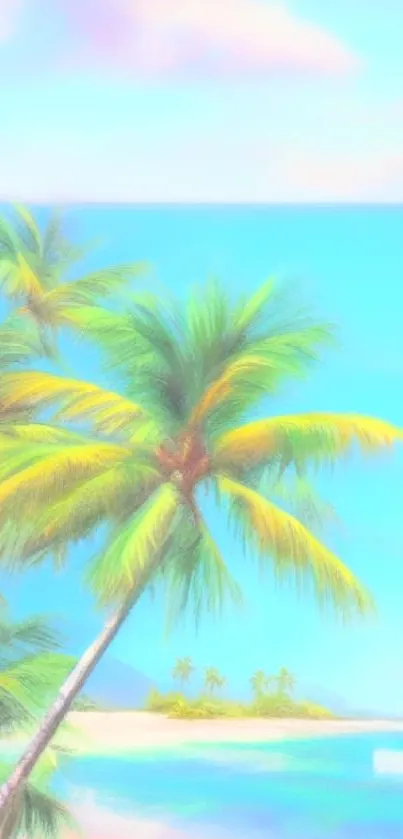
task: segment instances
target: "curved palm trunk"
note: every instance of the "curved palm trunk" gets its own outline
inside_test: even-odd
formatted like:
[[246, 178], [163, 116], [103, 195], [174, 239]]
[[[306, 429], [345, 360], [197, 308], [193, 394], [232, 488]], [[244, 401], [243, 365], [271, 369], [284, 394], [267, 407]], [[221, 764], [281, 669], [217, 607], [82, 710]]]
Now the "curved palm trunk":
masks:
[[74, 700], [115, 637], [131, 610], [142, 594], [158, 562], [145, 569], [135, 589], [116, 612], [106, 623], [100, 634], [85, 652], [66, 680], [53, 704], [44, 718], [37, 732], [27, 747], [23, 755], [7, 780], [0, 789], [0, 839], [7, 839], [8, 835], [6, 831], [7, 814], [17, 796], [45, 749], [49, 744], [59, 726], [70, 709]]

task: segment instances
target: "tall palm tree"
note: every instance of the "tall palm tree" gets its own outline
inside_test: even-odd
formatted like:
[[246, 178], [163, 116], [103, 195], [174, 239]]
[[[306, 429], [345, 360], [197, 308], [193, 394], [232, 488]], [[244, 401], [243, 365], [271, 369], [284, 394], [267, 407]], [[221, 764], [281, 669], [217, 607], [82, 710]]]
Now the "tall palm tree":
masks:
[[58, 329], [65, 326], [76, 329], [76, 314], [79, 307], [91, 307], [101, 299], [113, 294], [129, 281], [144, 271], [144, 266], [139, 263], [110, 267], [74, 277], [76, 264], [91, 250], [86, 246], [79, 247], [69, 241], [64, 228], [63, 218], [59, 211], [52, 211], [42, 230], [29, 208], [15, 204], [13, 218], [0, 217], [0, 282], [2, 293], [13, 306], [14, 311], [0, 329], [0, 368], [16, 364], [27, 363], [34, 356], [55, 356], [57, 351], [55, 339]]
[[[71, 661], [59, 653], [57, 637], [43, 617], [35, 617], [24, 621], [12, 622], [4, 609], [0, 609], [0, 737], [29, 730], [36, 723], [38, 714], [71, 667]], [[68, 811], [52, 794], [49, 786], [59, 754], [58, 750], [50, 749], [42, 756], [30, 781], [23, 784], [18, 795], [4, 811], [0, 819], [0, 839], [11, 839], [19, 836], [58, 837], [61, 828], [69, 821]], [[0, 766], [0, 778], [5, 781], [11, 768], [2, 755]]]
[[226, 680], [220, 673], [218, 669], [213, 667], [208, 667], [205, 672], [205, 679], [204, 677], [205, 684], [208, 690], [212, 693], [224, 687]]
[[277, 688], [279, 695], [285, 696], [290, 695], [293, 691], [295, 687], [296, 681], [294, 674], [290, 672], [287, 668], [283, 667], [280, 670], [276, 678]]
[[[284, 319], [275, 286], [271, 282], [233, 307], [219, 285], [213, 283], [191, 297], [183, 310], [149, 295], [122, 314], [80, 309], [81, 323], [103, 349], [121, 385], [120, 392], [111, 392], [93, 384], [34, 371], [5, 373], [0, 380], [0, 403], [4, 411], [31, 410], [38, 422], [3, 425], [0, 437], [0, 554], [4, 562], [23, 565], [60, 552], [105, 525], [106, 541], [101, 552], [89, 562], [87, 578], [100, 603], [110, 610], [102, 631], [72, 671], [27, 750], [0, 793], [0, 806], [9, 801], [27, 778], [81, 689], [146, 588], [153, 584], [164, 585], [173, 615], [191, 603], [197, 620], [203, 609], [218, 609], [227, 594], [239, 602], [239, 590], [203, 517], [202, 492], [212, 495], [252, 558], [258, 556], [262, 564], [273, 568], [278, 580], [294, 579], [299, 589], [306, 582], [321, 606], [331, 602], [342, 615], [367, 612], [373, 606], [369, 594], [342, 561], [293, 515], [289, 504], [276, 503], [278, 487], [286, 473], [305, 474], [310, 465], [323, 466], [359, 447], [366, 454], [390, 447], [403, 433], [387, 422], [356, 415], [313, 413], [263, 417], [266, 401], [286, 379], [304, 375], [329, 337], [329, 329], [287, 309]], [[259, 409], [258, 419], [250, 418]]]
[[194, 670], [194, 666], [190, 657], [185, 657], [177, 660], [173, 669], [172, 674], [173, 678], [178, 681], [182, 688], [189, 681], [190, 677]]

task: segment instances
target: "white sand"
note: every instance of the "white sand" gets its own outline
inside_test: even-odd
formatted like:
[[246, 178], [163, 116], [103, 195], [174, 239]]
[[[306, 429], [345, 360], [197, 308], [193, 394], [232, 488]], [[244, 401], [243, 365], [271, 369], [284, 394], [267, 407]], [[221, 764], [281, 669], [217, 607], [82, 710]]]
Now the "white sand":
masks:
[[348, 720], [326, 721], [286, 719], [270, 720], [251, 719], [219, 720], [177, 720], [153, 713], [128, 711], [130, 712], [75, 712], [70, 715], [69, 721], [77, 732], [74, 745], [82, 751], [89, 753], [106, 753], [167, 748], [195, 743], [234, 743], [239, 742], [248, 743], [310, 737], [335, 736], [376, 732], [403, 732], [403, 722], [379, 720]]

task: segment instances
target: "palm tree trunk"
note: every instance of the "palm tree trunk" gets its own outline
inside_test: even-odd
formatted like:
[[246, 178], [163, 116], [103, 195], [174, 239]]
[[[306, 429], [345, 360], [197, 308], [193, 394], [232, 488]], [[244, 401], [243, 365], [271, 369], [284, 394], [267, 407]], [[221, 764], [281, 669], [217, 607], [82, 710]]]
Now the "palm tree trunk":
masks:
[[42, 722], [37, 732], [27, 747], [23, 755], [7, 780], [0, 789], [0, 839], [7, 839], [7, 835], [3, 830], [7, 812], [44, 751], [52, 739], [57, 729], [70, 709], [74, 700], [117, 634], [132, 609], [142, 594], [160, 559], [158, 555], [158, 561], [150, 564], [139, 578], [135, 589], [110, 619], [106, 623], [100, 634], [83, 655], [67, 678], [58, 695]]

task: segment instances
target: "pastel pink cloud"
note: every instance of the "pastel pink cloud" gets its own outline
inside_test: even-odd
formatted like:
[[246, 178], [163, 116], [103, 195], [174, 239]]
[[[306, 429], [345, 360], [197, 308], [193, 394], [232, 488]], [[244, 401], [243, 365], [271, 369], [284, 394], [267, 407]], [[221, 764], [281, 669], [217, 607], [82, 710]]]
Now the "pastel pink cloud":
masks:
[[168, 77], [178, 75], [183, 77], [264, 75], [279, 72], [298, 72], [331, 75], [343, 75], [356, 69], [359, 63], [355, 55], [335, 37], [317, 24], [302, 19], [289, 11], [285, 5], [267, 0], [87, 0], [79, 4], [73, 0], [61, 0], [76, 30], [84, 39], [88, 58], [100, 61], [108, 67], [114, 66], [147, 78]]

